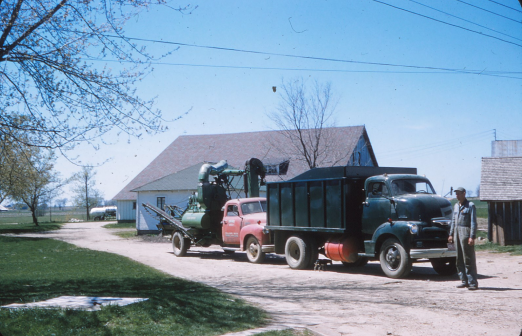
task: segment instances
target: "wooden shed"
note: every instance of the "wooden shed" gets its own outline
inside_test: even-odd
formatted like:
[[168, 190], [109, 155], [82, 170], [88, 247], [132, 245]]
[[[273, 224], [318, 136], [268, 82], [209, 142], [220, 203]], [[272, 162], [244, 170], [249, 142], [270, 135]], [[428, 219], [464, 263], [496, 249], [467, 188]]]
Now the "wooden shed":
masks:
[[493, 242], [502, 245], [522, 244], [522, 156], [517, 157], [486, 157], [482, 158], [480, 195], [480, 200], [488, 202], [488, 239]]

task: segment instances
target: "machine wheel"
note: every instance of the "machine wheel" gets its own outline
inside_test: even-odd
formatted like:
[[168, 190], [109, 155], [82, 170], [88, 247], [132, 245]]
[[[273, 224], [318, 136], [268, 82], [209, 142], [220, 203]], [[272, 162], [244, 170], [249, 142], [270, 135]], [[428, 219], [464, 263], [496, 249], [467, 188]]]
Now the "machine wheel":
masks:
[[343, 265], [348, 268], [361, 267], [365, 266], [368, 262], [368, 258], [364, 257], [359, 257], [355, 262], [351, 263], [346, 262], [342, 262]]
[[396, 238], [390, 238], [385, 241], [381, 247], [380, 252], [380, 259], [381, 267], [383, 271], [388, 277], [393, 278], [404, 278], [410, 273], [411, 269], [411, 260], [408, 254], [404, 248]]
[[310, 264], [310, 260], [312, 252], [310, 247], [305, 240], [299, 237], [293, 236], [286, 241], [285, 248], [285, 257], [288, 265], [293, 269], [306, 269]]
[[182, 233], [178, 231], [173, 234], [172, 239], [173, 252], [177, 257], [181, 257], [186, 255], [187, 251], [190, 246], [190, 239], [184, 237]]
[[430, 259], [430, 261], [434, 270], [440, 275], [448, 276], [453, 275], [457, 273], [456, 262], [456, 258], [452, 257], [450, 258], [444, 258]]
[[247, 239], [246, 248], [246, 252], [248, 260], [253, 263], [261, 263], [264, 261], [265, 257], [265, 253], [262, 252], [262, 248], [258, 241], [256, 237], [252, 236], [251, 236]]

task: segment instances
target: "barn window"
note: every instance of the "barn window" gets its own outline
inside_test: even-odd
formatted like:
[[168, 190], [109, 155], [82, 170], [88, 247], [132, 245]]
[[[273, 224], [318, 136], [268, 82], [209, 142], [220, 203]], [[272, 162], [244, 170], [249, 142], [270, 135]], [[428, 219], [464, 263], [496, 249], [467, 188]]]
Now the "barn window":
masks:
[[157, 197], [157, 206], [158, 208], [163, 210], [165, 205], [165, 197]]

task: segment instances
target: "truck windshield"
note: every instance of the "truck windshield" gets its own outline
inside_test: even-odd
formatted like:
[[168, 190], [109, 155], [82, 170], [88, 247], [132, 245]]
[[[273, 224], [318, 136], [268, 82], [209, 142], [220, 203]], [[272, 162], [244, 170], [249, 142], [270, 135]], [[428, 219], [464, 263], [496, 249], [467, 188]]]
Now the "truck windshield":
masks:
[[241, 205], [241, 209], [244, 216], [245, 215], [255, 213], [266, 212], [266, 201], [257, 201], [253, 202], [244, 203]]
[[434, 190], [430, 183], [424, 180], [407, 179], [401, 180], [396, 180], [392, 182], [392, 191], [393, 195], [414, 194], [435, 194]]

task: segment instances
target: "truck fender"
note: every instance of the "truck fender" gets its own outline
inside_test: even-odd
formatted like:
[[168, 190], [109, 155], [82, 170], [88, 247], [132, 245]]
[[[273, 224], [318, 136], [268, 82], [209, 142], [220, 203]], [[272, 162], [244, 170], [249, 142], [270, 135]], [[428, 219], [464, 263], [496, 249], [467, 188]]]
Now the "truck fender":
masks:
[[409, 222], [401, 221], [395, 221], [391, 223], [388, 222], [384, 223], [377, 228], [372, 237], [372, 242], [375, 250], [370, 252], [377, 254], [380, 249], [380, 246], [387, 238], [394, 237], [399, 240], [399, 242], [409, 254], [411, 237], [410, 228]]
[[247, 237], [251, 235], [255, 236], [261, 245], [268, 244], [269, 240], [269, 236], [268, 234], [264, 234], [263, 231], [264, 226], [262, 226], [258, 224], [252, 224], [243, 227], [240, 232], [240, 251], [244, 251], [245, 246]]

